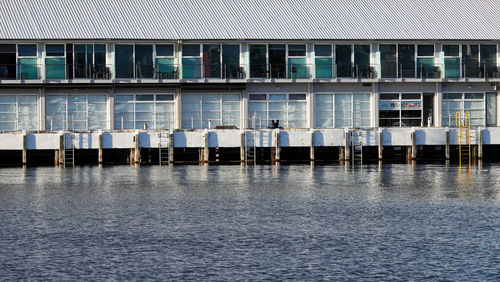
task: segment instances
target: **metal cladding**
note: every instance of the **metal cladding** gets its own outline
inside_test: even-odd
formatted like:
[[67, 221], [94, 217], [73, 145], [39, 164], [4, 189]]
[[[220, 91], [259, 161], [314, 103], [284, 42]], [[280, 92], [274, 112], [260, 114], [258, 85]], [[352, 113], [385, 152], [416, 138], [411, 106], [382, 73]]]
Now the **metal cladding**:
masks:
[[216, 40], [251, 39], [274, 40], [305, 40], [309, 39], [362, 40], [500, 40], [500, 5], [499, 0], [300, 0], [108, 0], [0, 0], [0, 39], [123, 39], [146, 40]]

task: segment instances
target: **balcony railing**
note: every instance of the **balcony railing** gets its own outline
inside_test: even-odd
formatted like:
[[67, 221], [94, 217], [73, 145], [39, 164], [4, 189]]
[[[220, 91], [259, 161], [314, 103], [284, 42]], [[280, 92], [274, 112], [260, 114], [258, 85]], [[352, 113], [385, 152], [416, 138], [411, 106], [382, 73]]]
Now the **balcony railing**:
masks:
[[495, 65], [489, 64], [467, 63], [461, 63], [449, 61], [445, 60], [445, 78], [465, 78], [463, 79], [472, 78], [486, 79], [491, 78], [500, 78], [500, 69]]
[[182, 79], [198, 79], [205, 78], [228, 79], [246, 79], [246, 70], [245, 65], [235, 64], [182, 64]]
[[394, 60], [385, 60], [381, 62], [381, 77], [384, 78], [441, 78], [442, 68], [440, 64], [435, 64], [431, 58], [431, 61], [417, 59], [416, 64], [399, 64]]
[[375, 65], [364, 65], [354, 64], [356, 65], [348, 64], [315, 64], [315, 78], [322, 79], [342, 78], [365, 79], [372, 79], [377, 78], [377, 73]]
[[310, 71], [312, 65], [306, 64], [267, 64], [263, 65], [255, 64], [250, 64], [250, 78], [262, 78], [271, 79], [275, 78], [280, 79], [307, 79], [312, 77]]
[[36, 80], [41, 78], [40, 71], [42, 65], [34, 64], [0, 64], [0, 80]]

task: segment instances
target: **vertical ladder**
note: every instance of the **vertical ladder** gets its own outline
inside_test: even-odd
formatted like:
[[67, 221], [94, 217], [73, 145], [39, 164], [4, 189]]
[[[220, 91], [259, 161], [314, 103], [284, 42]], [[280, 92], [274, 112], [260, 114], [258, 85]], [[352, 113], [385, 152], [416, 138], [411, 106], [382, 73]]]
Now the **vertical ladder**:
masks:
[[351, 148], [352, 152], [351, 155], [353, 166], [357, 160], [361, 165], [363, 161], [363, 144], [362, 140], [363, 136], [364, 136], [363, 131], [358, 130], [356, 131], [351, 131]]
[[456, 111], [456, 123], [458, 131], [457, 137], [458, 141], [459, 153], [459, 167], [461, 167], [463, 162], [467, 162], [470, 169], [471, 165], [471, 141], [470, 118], [470, 112], [468, 111], [465, 112], [463, 119], [462, 119], [460, 111]]
[[74, 157], [75, 155], [75, 150], [74, 152], [75, 146], [75, 138], [74, 133], [70, 133], [71, 137], [71, 148], [66, 148], [66, 136], [68, 135], [63, 135], [65, 136], [64, 141], [64, 166], [66, 167], [70, 166], [74, 167], [75, 163]]
[[163, 132], [160, 130], [158, 137], [159, 161], [159, 165], [168, 164], [169, 160], [169, 154], [168, 150], [169, 144], [169, 136], [168, 132]]
[[248, 134], [248, 131], [245, 131], [245, 163], [247, 164], [250, 162], [256, 163], [256, 144], [255, 140], [256, 140], [255, 134], [255, 129], [254, 129], [251, 136]]

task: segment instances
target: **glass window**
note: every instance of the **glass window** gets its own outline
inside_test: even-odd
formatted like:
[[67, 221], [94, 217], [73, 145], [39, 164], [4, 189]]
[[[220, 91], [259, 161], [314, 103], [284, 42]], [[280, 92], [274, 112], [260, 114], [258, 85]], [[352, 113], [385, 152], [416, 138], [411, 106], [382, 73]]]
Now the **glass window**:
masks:
[[380, 93], [379, 110], [379, 126], [383, 127], [396, 126], [420, 126], [423, 124], [422, 117], [422, 93]]
[[153, 60], [152, 56], [153, 46], [151, 45], [135, 45], [135, 58], [136, 70], [137, 74], [136, 75], [137, 78], [153, 78]]
[[203, 58], [204, 72], [204, 76], [208, 78], [221, 78], [221, 66], [220, 62], [221, 58], [221, 45], [211, 45], [203, 44]]
[[142, 129], [145, 127], [151, 129], [166, 129], [174, 127], [174, 94], [145, 94], [129, 95], [117, 95], [115, 99], [115, 120], [114, 129]]
[[316, 94], [315, 99], [315, 125], [317, 128], [346, 127], [366, 127], [371, 125], [371, 117], [370, 94], [346, 93], [337, 93], [335, 94]]
[[46, 45], [46, 56], [57, 56], [61, 57], [65, 55], [64, 52], [64, 45], [62, 44], [55, 44], [53, 45]]
[[496, 45], [491, 45], [481, 44], [480, 47], [480, 56], [481, 70], [482, 74], [481, 77], [497, 77], [498, 75], [497, 62], [497, 54]]
[[107, 100], [106, 95], [86, 95], [48, 95], [46, 99], [46, 128], [50, 130], [66, 130], [107, 129]]
[[173, 56], [173, 51], [174, 49], [173, 45], [156, 45], [156, 56], [159, 57], [161, 56], [162, 57], [166, 56], [167, 57]]
[[422, 78], [440, 78], [441, 72], [434, 64], [434, 45], [417, 45], [417, 77]]
[[417, 48], [417, 56], [428, 56], [433, 57], [434, 55], [434, 45], [430, 44], [428, 45], [418, 45]]
[[200, 56], [200, 45], [183, 45], [182, 60], [182, 68], [183, 78], [201, 78], [202, 74], [202, 60]]
[[212, 128], [218, 125], [225, 125], [229, 126], [233, 125], [239, 128], [240, 100], [240, 94], [183, 94], [182, 99], [182, 128]]
[[307, 78], [309, 77], [307, 64], [305, 56], [306, 56], [306, 45], [288, 45], [288, 78], [296, 79], [297, 78]]
[[370, 68], [370, 45], [354, 45], [354, 58], [355, 72], [355, 76], [358, 78], [374, 78], [374, 74]]
[[398, 59], [399, 75], [398, 77], [408, 78], [415, 77], [415, 46], [413, 45], [404, 45], [400, 44], [399, 46], [398, 44]]
[[304, 45], [294, 45], [290, 44], [289, 46], [288, 44], [288, 56], [306, 56], [306, 46]]
[[200, 56], [200, 45], [196, 44], [197, 45], [191, 45], [187, 44], [182, 46], [182, 56], [186, 57], [191, 56], [196, 57]]
[[462, 47], [462, 55], [463, 73], [465, 77], [480, 77], [479, 53], [479, 45], [467, 44], [463, 44]]
[[225, 69], [225, 78], [235, 78], [242, 79], [246, 77], [244, 68], [240, 66], [239, 62], [240, 50], [239, 45], [222, 45], [222, 62]]
[[37, 49], [36, 44], [19, 44], [18, 47], [18, 56], [37, 56]]
[[133, 45], [115, 45], [115, 60], [116, 78], [134, 78], [134, 72], [133, 49]]
[[250, 77], [255, 78], [265, 78], [267, 77], [266, 54], [266, 45], [250, 45]]
[[351, 60], [352, 52], [352, 46], [350, 45], [336, 45], [335, 48], [335, 54], [337, 70], [337, 77], [352, 77], [352, 64]]
[[316, 78], [333, 78], [333, 66], [332, 49], [332, 45], [315, 45], [315, 74]]
[[444, 61], [445, 65], [445, 77], [448, 78], [459, 78], [461, 75], [461, 67], [460, 50], [460, 46], [458, 45], [443, 45], [443, 49], [445, 57]]
[[497, 94], [496, 92], [492, 92], [490, 93], [486, 93], [486, 99], [487, 97], [486, 103], [486, 107], [487, 111], [486, 116], [486, 125], [489, 126], [497, 126]]
[[248, 126], [251, 128], [263, 128], [271, 126], [271, 121], [276, 121], [281, 127], [289, 127], [302, 128], [306, 127], [306, 94], [250, 94], [248, 109]]
[[271, 78], [286, 78], [286, 45], [282, 44], [270, 44], [268, 54], [269, 52], [269, 65], [271, 76]]
[[443, 47], [444, 55], [447, 56], [451, 57], [452, 56], [460, 56], [460, 51], [459, 53], [460, 48], [459, 45], [443, 45]]
[[486, 114], [484, 93], [443, 93], [442, 110], [442, 126], [457, 126], [456, 113], [460, 111], [461, 123], [464, 124], [464, 117], [466, 113], [470, 113], [470, 122], [471, 126], [484, 126], [486, 121]]
[[315, 45], [315, 56], [318, 57], [328, 57], [332, 56], [332, 46], [330, 45]]
[[37, 95], [0, 95], [0, 130], [36, 130], [38, 127], [38, 112]]
[[379, 47], [380, 51], [381, 61], [381, 74], [382, 78], [393, 78], [397, 77], [396, 75], [397, 71], [396, 50], [396, 45], [387, 45], [381, 44]]
[[0, 44], [0, 80], [7, 79], [16, 79], [16, 44]]

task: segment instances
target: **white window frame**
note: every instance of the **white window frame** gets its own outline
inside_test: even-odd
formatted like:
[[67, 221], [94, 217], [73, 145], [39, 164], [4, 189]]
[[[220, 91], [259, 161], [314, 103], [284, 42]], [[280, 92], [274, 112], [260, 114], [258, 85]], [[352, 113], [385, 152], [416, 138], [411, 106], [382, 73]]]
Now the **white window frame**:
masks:
[[[136, 109], [136, 105], [139, 104], [153, 103], [153, 125], [148, 125], [148, 128], [153, 129], [158, 129], [158, 116], [156, 104], [158, 103], [163, 104], [173, 104], [172, 110], [174, 111], [170, 114], [173, 118], [171, 122], [167, 128], [171, 129], [175, 127], [175, 118], [176, 114], [175, 99], [175, 93], [117, 93], [115, 97], [115, 104], [133, 104], [132, 109], [133, 119], [132, 121], [133, 125], [133, 129], [140, 129], [136, 128], [136, 124], [137, 120], [136, 115], [137, 111]], [[137, 101], [137, 95], [153, 95], [153, 100], [147, 101]], [[125, 102], [117, 102], [116, 96], [132, 96], [132, 100]], [[169, 95], [173, 97], [173, 99], [169, 101], [157, 101], [157, 96], [161, 96], [163, 95]], [[116, 110], [112, 113], [116, 124], [117, 122], [121, 123], [121, 119], [116, 116]], [[117, 128], [113, 125], [114, 129], [120, 129], [118, 130], [126, 129], [121, 127]]]
[[[88, 100], [89, 96], [106, 96], [106, 102], [98, 102], [102, 104], [106, 104], [106, 120], [105, 120], [107, 127], [109, 127], [108, 112], [108, 107], [109, 101], [108, 97], [106, 93], [90, 93], [92, 94], [86, 93], [77, 94], [57, 93], [59, 94], [53, 93], [55, 94], [50, 94], [46, 95], [46, 103], [45, 108], [48, 103], [47, 98], [53, 96], [65, 96], [65, 120], [63, 120], [63, 130], [90, 130], [89, 127], [89, 104]], [[70, 119], [68, 107], [69, 105], [69, 96], [85, 96], [85, 128], [81, 129], [74, 129], [72, 123], [71, 129], [69, 125]], [[49, 119], [48, 121], [47, 111], [45, 111], [45, 119], [47, 124], [45, 128], [50, 128], [47, 130], [55, 130], [51, 126]], [[71, 118], [71, 122], [78, 121], [80, 122], [84, 120], [74, 120], [74, 114]], [[83, 112], [81, 111], [76, 111], [76, 113]], [[82, 104], [84, 102], [78, 102]], [[106, 129], [105, 127], [101, 129]]]
[[[241, 103], [242, 105], [241, 93], [235, 92], [226, 93], [216, 92], [210, 92], [206, 93], [184, 93], [184, 95], [200, 95], [199, 105], [200, 125], [199, 129], [203, 129], [203, 123], [205, 119], [203, 117], [203, 112], [218, 112], [213, 110], [209, 110], [203, 111], [203, 96], [211, 95], [215, 95], [219, 96], [219, 118], [215, 120], [220, 121], [220, 124], [224, 126], [224, 122], [223, 115], [228, 112], [231, 113], [238, 112], [238, 124], [228, 124], [230, 125], [234, 125], [241, 128]], [[235, 110], [223, 111], [223, 95], [238, 95], [239, 99], [239, 106], [237, 111]], [[191, 127], [182, 127], [188, 129], [195, 129], [193, 120], [191, 117]], [[207, 119], [210, 124], [214, 119]], [[182, 104], [181, 107], [182, 109]], [[184, 117], [184, 112], [183, 115]]]
[[[10, 94], [4, 94], [0, 95], [1, 96], [15, 96], [16, 99], [15, 104], [15, 112], [0, 112], [0, 113], [4, 114], [10, 114], [15, 113], [15, 120], [10, 120], [8, 121], [2, 120], [2, 122], [14, 122], [15, 125], [13, 130], [11, 131], [26, 130], [37, 130], [38, 128], [39, 120], [39, 113], [40, 109], [38, 103], [39, 99], [37, 94], [27, 94], [29, 93], [23, 94], [12, 94], [8, 93]], [[36, 110], [35, 114], [37, 121], [36, 119], [36, 124], [34, 129], [25, 129], [19, 128], [19, 97], [21, 96], [32, 96], [36, 97], [36, 101], [37, 102], [31, 103], [36, 105]]]
[[[463, 120], [466, 111], [470, 111], [470, 109], [466, 110], [465, 107], [465, 102], [482, 102], [482, 118], [483, 122], [479, 125], [472, 125], [472, 119], [477, 119], [471, 117], [471, 127], [482, 126], [486, 125], [487, 108], [486, 107], [486, 95], [490, 92], [476, 91], [468, 91], [464, 92], [456, 91], [443, 92], [443, 101], [460, 102], [460, 111], [461, 119]], [[479, 93], [483, 94], [483, 99], [465, 99], [465, 95], [471, 93]], [[461, 94], [461, 99], [445, 99], [444, 96], [447, 94]], [[456, 123], [455, 119], [457, 119], [454, 112], [453, 115], [448, 117], [449, 120], [448, 125], [450, 128], [452, 123]], [[443, 121], [443, 116], [441, 118]], [[449, 122], [451, 118], [451, 123]], [[444, 114], [444, 108], [443, 111]]]
[[[406, 101], [416, 101], [416, 100], [420, 101], [421, 106], [420, 107], [420, 125], [417, 126], [422, 126], [424, 121], [423, 120], [423, 108], [424, 110], [423, 101], [423, 93], [425, 92], [381, 92], [377, 95], [379, 95], [379, 99], [378, 100], [380, 105], [381, 100], [382, 101], [387, 101], [398, 102], [400, 106], [398, 111], [399, 115], [398, 121], [399, 127], [403, 127], [402, 122], [405, 120], [413, 120], [417, 118], [404, 118], [403, 119], [402, 114], [403, 108], [402, 110], [401, 104]], [[380, 99], [380, 95], [382, 95], [383, 94], [398, 94], [399, 99], [392, 99], [388, 100], [384, 99], [384, 100]], [[404, 99], [401, 97], [405, 94], [419, 94], [421, 98], [417, 99]], [[379, 121], [380, 119], [384, 120], [388, 120], [385, 118], [380, 118], [380, 107], [379, 109]], [[393, 119], [391, 120], [395, 120], [397, 119]]]
[[[248, 103], [265, 103], [266, 107], [266, 117], [267, 123], [262, 125], [262, 121], [255, 120], [255, 128], [267, 128], [271, 124], [267, 124], [272, 120], [269, 116], [269, 113], [275, 111], [270, 111], [269, 105], [272, 103], [281, 103], [285, 102], [286, 107], [285, 112], [286, 120], [284, 125], [280, 119], [280, 126], [285, 127], [289, 127], [290, 118], [289, 117], [289, 112], [288, 108], [289, 106], [289, 102], [297, 102], [295, 101], [303, 102], [305, 106], [305, 113], [304, 111], [305, 119], [304, 121], [306, 129], [308, 127], [309, 113], [307, 105], [308, 105], [307, 93], [303, 92], [276, 92], [272, 93], [264, 92], [253, 92], [249, 94], [249, 98]], [[307, 97], [303, 100], [290, 100], [289, 96], [295, 94], [305, 95]], [[286, 100], [270, 100], [270, 95], [286, 95]], [[251, 100], [250, 97], [252, 95], [266, 95], [266, 100]], [[253, 116], [252, 112], [248, 111], [248, 128], [253, 128], [252, 122]]]
[[[355, 125], [355, 121], [354, 114], [355, 116], [354, 105], [354, 95], [369, 95], [369, 108], [368, 110], [370, 114], [370, 120], [369, 125], [363, 126], [359, 126], [359, 128], [367, 128], [371, 127], [372, 123], [372, 107], [373, 101], [372, 96], [370, 92], [314, 92], [316, 102], [316, 95], [328, 95], [332, 96], [332, 107], [331, 112], [332, 114], [331, 118], [333, 127], [317, 127], [317, 124], [314, 124], [315, 128], [339, 128], [335, 126], [336, 122], [336, 117], [335, 119], [336, 112], [335, 108], [336, 102], [336, 95], [350, 95], [350, 100], [351, 106], [350, 110], [351, 112], [350, 119], [352, 125], [347, 127], [355, 128], [354, 123]], [[361, 112], [358, 113], [361, 114]], [[316, 121], [316, 115], [315, 118]]]

